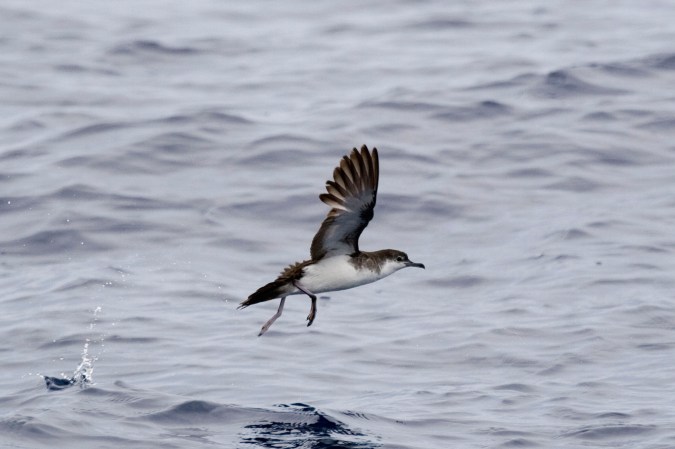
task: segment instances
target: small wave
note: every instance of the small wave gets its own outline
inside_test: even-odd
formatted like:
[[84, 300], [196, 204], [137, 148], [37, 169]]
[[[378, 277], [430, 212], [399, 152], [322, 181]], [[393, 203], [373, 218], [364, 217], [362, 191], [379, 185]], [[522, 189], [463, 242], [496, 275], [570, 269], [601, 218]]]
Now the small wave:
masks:
[[[47, 423], [47, 419], [40, 417], [25, 416], [16, 414], [16, 415], [0, 419], [0, 443], [3, 448], [27, 448], [84, 447], [93, 448], [126, 447], [142, 447], [146, 448], [159, 447], [146, 443], [139, 446], [137, 441], [114, 435], [103, 435], [87, 432], [92, 429], [85, 419], [78, 419], [76, 426], [74, 420], [66, 422], [59, 420]], [[160, 447], [175, 447], [170, 445]]]
[[41, 204], [41, 198], [34, 196], [19, 196], [15, 197], [0, 197], [0, 214], [7, 213], [15, 213], [35, 209]]
[[213, 150], [217, 147], [209, 140], [183, 133], [175, 133], [176, 141], [168, 134], [159, 135], [134, 144], [120, 156], [113, 156], [99, 157], [90, 165], [95, 168], [113, 173], [131, 173], [163, 175], [167, 173], [174, 172], [209, 163], [205, 158], [193, 158], [188, 165], [185, 156], [186, 152], [192, 152]]
[[365, 101], [357, 106], [361, 108], [376, 108], [387, 109], [397, 111], [427, 112], [435, 112], [443, 109], [442, 105], [424, 102], [402, 101]]
[[654, 426], [638, 425], [609, 425], [605, 426], [588, 426], [578, 430], [569, 432], [564, 436], [590, 440], [611, 439], [618, 438], [625, 442], [625, 438], [632, 437], [639, 437], [651, 432], [656, 428]]
[[596, 111], [584, 115], [582, 119], [585, 121], [608, 122], [617, 120], [616, 116], [610, 113], [603, 111]]
[[435, 219], [442, 217], [445, 219], [455, 219], [461, 217], [465, 211], [465, 207], [454, 204], [446, 198], [444, 200], [432, 198], [422, 200], [418, 197], [414, 197], [411, 195], [389, 194], [386, 193], [378, 194], [378, 203], [386, 204], [388, 211], [393, 212], [407, 213], [419, 217], [427, 217]]
[[434, 279], [427, 282], [429, 284], [439, 287], [462, 288], [472, 288], [484, 284], [488, 282], [486, 278], [479, 276], [463, 275], [465, 276], [459, 276], [451, 277], [440, 279]]
[[581, 229], [575, 228], [571, 228], [569, 229], [557, 231], [546, 236], [547, 238], [551, 238], [563, 240], [573, 240], [589, 238], [591, 237], [591, 234]]
[[511, 114], [514, 109], [502, 103], [490, 100], [486, 100], [470, 106], [465, 106], [445, 108], [443, 112], [437, 113], [433, 117], [437, 119], [456, 121], [466, 121], [482, 119], [487, 119], [499, 117]]
[[18, 436], [32, 440], [36, 439], [40, 440], [44, 439], [48, 440], [64, 436], [65, 432], [57, 427], [41, 422], [38, 418], [23, 416], [19, 416], [21, 415], [0, 419], [0, 433], [4, 436]]
[[269, 150], [241, 158], [238, 162], [239, 164], [247, 166], [274, 166], [293, 163], [298, 164], [305, 164], [308, 159], [308, 152], [296, 149], [286, 149], [276, 148], [278, 149]]
[[585, 157], [590, 157], [590, 162], [597, 164], [613, 166], [620, 166], [625, 167], [658, 163], [663, 161], [660, 157], [649, 152], [645, 151], [640, 151], [628, 148], [617, 146], [606, 149], [598, 150], [584, 150]]
[[603, 412], [605, 413], [600, 413], [593, 415], [593, 418], [598, 419], [611, 419], [615, 420], [622, 419], [627, 419], [631, 418], [631, 415], [626, 413], [616, 412]]
[[512, 178], [544, 178], [553, 176], [553, 173], [551, 171], [541, 168], [533, 167], [531, 168], [526, 168], [511, 170], [505, 174], [506, 176]]
[[416, 29], [436, 31], [451, 29], [468, 28], [476, 25], [475, 24], [467, 20], [451, 17], [440, 17], [421, 21], [412, 24], [410, 28]]
[[172, 115], [165, 117], [152, 120], [153, 123], [184, 124], [190, 124], [195, 123], [202, 124], [222, 124], [226, 125], [233, 124], [244, 125], [253, 123], [252, 121], [239, 115], [213, 110], [206, 110], [188, 114], [189, 113]]
[[262, 447], [279, 448], [311, 447], [315, 449], [345, 448], [350, 449], [369, 449], [381, 446], [370, 440], [364, 433], [350, 428], [345, 424], [331, 416], [309, 405], [301, 403], [296, 403], [288, 405], [284, 404], [277, 406], [282, 410], [264, 417], [258, 422], [244, 426], [251, 433], [242, 437], [242, 443], [259, 445], [264, 442]]
[[623, 277], [621, 278], [608, 278], [598, 279], [591, 282], [590, 285], [606, 285], [611, 286], [634, 285], [648, 285], [656, 283], [656, 279], [652, 278], [642, 277]]
[[552, 98], [561, 98], [573, 96], [592, 95], [614, 95], [624, 93], [623, 90], [605, 87], [593, 84], [583, 80], [574, 75], [568, 70], [557, 70], [547, 74], [547, 75], [540, 79], [539, 85], [532, 90], [536, 95]]
[[94, 252], [109, 249], [106, 245], [101, 244], [84, 237], [82, 233], [75, 230], [63, 229], [40, 231], [26, 237], [10, 241], [0, 242], [0, 250], [7, 254], [20, 255], [34, 255], [59, 254], [77, 252]]
[[549, 190], [558, 190], [572, 192], [591, 192], [601, 188], [600, 184], [592, 180], [577, 176], [573, 176], [557, 182], [546, 185], [545, 188]]
[[8, 130], [13, 131], [23, 131], [34, 132], [37, 130], [41, 130], [47, 127], [44, 121], [35, 119], [20, 119], [8, 126]]
[[530, 73], [524, 73], [502, 81], [498, 81], [480, 84], [466, 88], [470, 91], [475, 90], [507, 89], [510, 88], [526, 86], [534, 82], [538, 79], [537, 75]]
[[292, 134], [278, 134], [267, 136], [253, 141], [248, 145], [253, 148], [268, 147], [286, 147], [290, 146], [295, 148], [299, 146], [303, 146], [313, 148], [320, 148], [328, 144], [308, 137]]
[[114, 209], [125, 210], [136, 210], [140, 211], [159, 210], [181, 210], [190, 208], [190, 206], [180, 202], [141, 196], [137, 196], [113, 194], [109, 196]]
[[236, 412], [236, 408], [232, 406], [220, 405], [212, 402], [201, 400], [189, 400], [173, 406], [167, 409], [147, 415], [145, 419], [155, 422], [183, 424], [210, 421], [218, 421], [226, 419], [231, 411]]
[[115, 76], [119, 76], [120, 72], [107, 68], [94, 68], [79, 64], [74, 64], [57, 64], [53, 66], [55, 70], [72, 74], [87, 73], [97, 75]]
[[197, 48], [186, 46], [170, 46], [154, 40], [134, 40], [116, 46], [109, 52], [116, 55], [131, 55], [138, 56], [151, 54], [166, 55], [193, 55], [201, 52]]
[[277, 219], [281, 221], [291, 222], [293, 221], [302, 223], [305, 222], [306, 218], [304, 213], [307, 207], [307, 198], [303, 195], [290, 195], [276, 199], [261, 200], [233, 203], [223, 207], [214, 209], [215, 213], [220, 216], [227, 217], [241, 216], [255, 218], [264, 216], [273, 221]]
[[161, 338], [151, 337], [126, 337], [114, 334], [108, 336], [105, 340], [115, 342], [122, 344], [122, 343], [127, 344], [132, 344], [149, 345], [157, 343], [161, 341]]
[[500, 447], [513, 448], [517, 448], [524, 447], [522, 448], [531, 447], [535, 447], [540, 446], [540, 444], [528, 439], [522, 438], [515, 438], [517, 439], [512, 439], [500, 444]]
[[167, 407], [163, 410], [147, 413], [142, 419], [163, 425], [183, 427], [187, 424], [224, 423], [235, 423], [240, 422], [242, 426], [239, 432], [240, 444], [283, 449], [287, 448], [310, 447], [317, 449], [325, 449], [337, 447], [352, 449], [369, 449], [381, 446], [362, 432], [351, 428], [336, 418], [309, 405], [301, 403], [281, 404], [273, 409], [249, 408], [232, 405], [226, 405], [204, 400], [187, 400]]
[[[43, 156], [48, 153], [46, 149], [33, 146], [29, 148], [13, 149], [8, 149], [0, 153], [0, 161], [16, 161], [24, 159], [29, 159], [38, 157]], [[13, 173], [12, 176], [16, 176]]]
[[669, 132], [675, 132], [675, 118], [671, 117], [667, 117], [649, 121], [638, 126], [637, 128], [652, 131]]
[[658, 69], [667, 70], [675, 70], [675, 54], [660, 54], [646, 58], [645, 63], [647, 66]]
[[640, 245], [631, 244], [627, 245], [622, 245], [621, 248], [626, 249], [632, 251], [643, 253], [660, 254], [668, 254], [672, 251], [663, 247], [650, 245]]
[[50, 199], [63, 200], [76, 200], [78, 201], [100, 199], [103, 194], [103, 192], [87, 185], [81, 184], [72, 184], [59, 189], [50, 195]]
[[243, 252], [254, 253], [263, 251], [267, 248], [266, 244], [258, 239], [232, 238], [228, 237], [220, 237], [209, 241], [209, 245], [225, 248], [231, 250], [239, 250]]
[[140, 151], [136, 154], [143, 154], [147, 157], [158, 158], [162, 155], [184, 155], [187, 149], [191, 152], [216, 148], [211, 140], [197, 135], [192, 132], [186, 132], [174, 131], [159, 134], [140, 142], [135, 145]]
[[68, 131], [55, 140], [65, 140], [75, 138], [116, 131], [132, 125], [120, 122], [100, 122], [102, 123], [97, 123], [80, 127], [74, 130]]
[[500, 385], [493, 388], [496, 390], [504, 390], [515, 391], [523, 393], [530, 393], [534, 391], [534, 387], [520, 383], [513, 383], [509, 384]]
[[566, 368], [564, 364], [563, 364], [558, 363], [551, 366], [541, 370], [536, 373], [537, 375], [544, 376], [551, 376], [558, 375], [563, 372]]
[[631, 62], [617, 62], [613, 63], [598, 63], [590, 64], [589, 67], [606, 73], [613, 76], [634, 77], [642, 77], [650, 75], [648, 71]]
[[117, 285], [111, 279], [97, 278], [77, 278], [76, 280], [70, 281], [62, 285], [54, 287], [53, 291], [59, 292], [70, 291], [76, 291], [80, 289], [95, 286], [102, 286], [111, 287]]

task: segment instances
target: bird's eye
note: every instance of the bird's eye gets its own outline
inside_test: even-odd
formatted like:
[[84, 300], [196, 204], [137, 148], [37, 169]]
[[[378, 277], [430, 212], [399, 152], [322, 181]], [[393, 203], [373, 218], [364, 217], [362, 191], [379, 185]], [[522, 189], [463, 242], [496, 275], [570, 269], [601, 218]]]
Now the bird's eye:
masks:
[[396, 261], [401, 262], [404, 260], [402, 256], [398, 256], [396, 259]]

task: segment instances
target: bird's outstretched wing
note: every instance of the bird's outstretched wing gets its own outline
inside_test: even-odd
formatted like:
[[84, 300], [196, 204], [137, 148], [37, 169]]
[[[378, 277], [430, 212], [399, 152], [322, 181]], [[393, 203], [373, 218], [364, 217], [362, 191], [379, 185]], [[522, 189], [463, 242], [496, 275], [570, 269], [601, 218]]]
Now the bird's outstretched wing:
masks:
[[311, 247], [311, 256], [314, 261], [327, 256], [359, 254], [358, 240], [361, 233], [373, 217], [373, 212], [376, 202], [379, 172], [379, 163], [377, 149], [373, 147], [372, 154], [364, 144], [359, 151], [355, 147], [349, 156], [344, 156], [339, 166], [334, 169], [333, 176], [334, 181], [327, 181], [326, 186], [327, 193], [321, 194], [320, 199], [332, 208], [314, 238]]

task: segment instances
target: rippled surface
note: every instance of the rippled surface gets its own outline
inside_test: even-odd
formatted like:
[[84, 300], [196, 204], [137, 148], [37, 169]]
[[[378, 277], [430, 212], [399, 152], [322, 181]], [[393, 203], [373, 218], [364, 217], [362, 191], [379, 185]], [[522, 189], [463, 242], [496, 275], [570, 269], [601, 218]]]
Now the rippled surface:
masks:
[[[16, 448], [89, 447], [443, 448], [454, 447], [673, 447], [675, 443], [675, 314], [673, 303], [675, 200], [674, 13], [670, 2], [545, 2], [372, 2], [367, 5], [326, 2], [117, 2], [105, 3], [8, 1], [0, 5], [0, 96], [0, 256], [0, 392], [0, 446]], [[398, 248], [428, 270], [405, 270], [376, 284], [322, 296], [315, 325], [304, 327], [309, 301], [295, 296], [268, 335], [256, 338], [260, 325], [275, 312], [274, 302], [236, 312], [237, 303], [291, 262], [307, 257], [310, 240], [327, 210], [316, 198], [341, 155], [363, 143], [380, 148], [382, 175], [376, 217], [362, 237], [363, 249]], [[41, 376], [80, 379], [79, 386], [48, 391]]]

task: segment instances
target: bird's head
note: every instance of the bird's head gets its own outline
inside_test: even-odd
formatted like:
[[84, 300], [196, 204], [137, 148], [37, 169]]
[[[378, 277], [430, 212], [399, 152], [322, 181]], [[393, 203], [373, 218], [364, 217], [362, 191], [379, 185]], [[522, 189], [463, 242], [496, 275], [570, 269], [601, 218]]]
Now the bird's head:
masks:
[[389, 249], [390, 250], [383, 250], [385, 258], [385, 262], [382, 266], [382, 272], [386, 274], [390, 274], [399, 270], [403, 268], [410, 267], [416, 267], [420, 268], [425, 269], [424, 264], [412, 262], [408, 257], [407, 254], [401, 251]]

